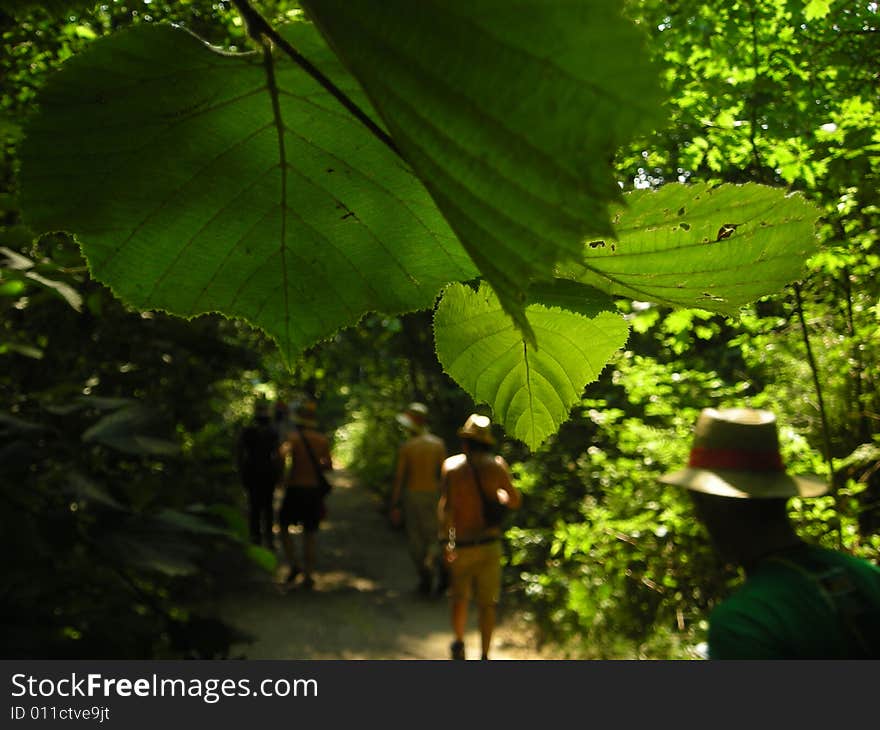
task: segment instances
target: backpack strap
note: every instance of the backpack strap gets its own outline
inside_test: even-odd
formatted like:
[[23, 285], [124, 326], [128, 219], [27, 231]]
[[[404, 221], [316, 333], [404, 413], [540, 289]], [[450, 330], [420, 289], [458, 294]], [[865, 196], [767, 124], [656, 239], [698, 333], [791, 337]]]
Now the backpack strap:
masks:
[[484, 526], [489, 527], [486, 516], [488, 511], [488, 500], [483, 489], [478, 469], [468, 454], [466, 458], [468, 464], [474, 476], [477, 488], [480, 497]]
[[769, 557], [766, 561], [782, 565], [803, 576], [812, 583], [824, 601], [838, 618], [865, 656], [873, 656], [871, 646], [861, 629], [866, 617], [866, 605], [857, 585], [853, 582], [845, 569], [841, 567], [827, 564], [802, 551], [798, 554], [784, 557], [776, 555]]
[[312, 449], [307, 437], [300, 424], [296, 424], [296, 428], [300, 435], [312, 464], [316, 471], [318, 482], [318, 486], [322, 486], [325, 484], [329, 484], [322, 468]]

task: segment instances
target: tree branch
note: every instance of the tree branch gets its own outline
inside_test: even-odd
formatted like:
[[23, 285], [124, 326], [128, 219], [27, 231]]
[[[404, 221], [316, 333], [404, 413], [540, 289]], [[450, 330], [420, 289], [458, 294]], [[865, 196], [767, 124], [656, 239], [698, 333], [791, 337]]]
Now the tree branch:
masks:
[[749, 5], [751, 25], [752, 59], [754, 77], [752, 81], [752, 90], [748, 100], [750, 115], [749, 138], [754, 164], [756, 168], [756, 176], [761, 180], [765, 180], [763, 161], [757, 144], [758, 110], [756, 100], [757, 96], [756, 87], [761, 74], [759, 62], [759, 45], [757, 21], [757, 11], [754, 0]]
[[[838, 500], [836, 485], [836, 478], [833, 461], [830, 430], [816, 363], [814, 358], [804, 315], [800, 284], [796, 281], [793, 285], [795, 295], [796, 309], [800, 323], [808, 362], [810, 367], [820, 413], [824, 445], [825, 457], [828, 466], [831, 489], [836, 505]], [[838, 525], [839, 529], [838, 536], [839, 546], [843, 543], [842, 525], [839, 521]]]
[[231, 0], [244, 20], [250, 37], [262, 46], [262, 39], [266, 38], [276, 45], [327, 91], [348, 111], [393, 152], [403, 160], [403, 155], [391, 137], [362, 109], [348, 96], [276, 31], [266, 19], [246, 0]]

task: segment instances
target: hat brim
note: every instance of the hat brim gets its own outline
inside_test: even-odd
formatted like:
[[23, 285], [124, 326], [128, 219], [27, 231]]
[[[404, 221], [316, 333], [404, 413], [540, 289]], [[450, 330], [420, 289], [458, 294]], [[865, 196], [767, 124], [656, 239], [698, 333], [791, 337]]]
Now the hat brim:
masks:
[[710, 470], [687, 467], [660, 477], [661, 483], [679, 486], [702, 493], [724, 497], [748, 499], [802, 497], [810, 498], [820, 496], [828, 492], [828, 484], [818, 478], [811, 476], [794, 476], [779, 472], [751, 472], [731, 470]]
[[458, 429], [457, 434], [459, 437], [491, 446], [495, 444], [495, 439], [491, 434], [479, 435], [463, 429]]
[[405, 428], [412, 429], [416, 428], [415, 422], [410, 418], [408, 414], [404, 413], [400, 413], [395, 416], [396, 421]]

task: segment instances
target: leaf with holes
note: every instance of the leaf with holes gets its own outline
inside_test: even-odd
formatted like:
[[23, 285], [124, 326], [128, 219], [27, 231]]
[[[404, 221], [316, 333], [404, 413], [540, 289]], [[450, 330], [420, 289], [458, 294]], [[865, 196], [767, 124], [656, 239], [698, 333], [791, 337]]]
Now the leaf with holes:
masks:
[[560, 281], [532, 290], [526, 312], [538, 342], [537, 350], [526, 341], [503, 310], [496, 295], [483, 283], [477, 292], [462, 284], [453, 284], [446, 289], [435, 314], [434, 327], [437, 354], [446, 372], [479, 403], [484, 402], [491, 406], [495, 418], [510, 436], [522, 440], [531, 448], [536, 448], [568, 418], [571, 407], [581, 396], [585, 386], [595, 380], [615, 352], [624, 345], [628, 334], [628, 326], [607, 296], [589, 287], [568, 281]]
[[[40, 112], [29, 124], [21, 151], [22, 209], [35, 231], [64, 230], [76, 233], [95, 278], [108, 284], [121, 299], [141, 309], [160, 309], [187, 317], [214, 311], [246, 319], [276, 338], [288, 363], [305, 347], [358, 320], [366, 311], [400, 312], [429, 307], [446, 282], [475, 277], [476, 270], [422, 185], [401, 161], [291, 60], [278, 56], [267, 66], [261, 54], [222, 54], [179, 27], [143, 26], [98, 40], [50, 79], [39, 98]], [[310, 25], [298, 22], [285, 28], [284, 35], [353, 99], [367, 105], [362, 93]]]
[[551, 276], [554, 263], [567, 257], [579, 259], [584, 236], [613, 235], [607, 205], [621, 198], [610, 160], [618, 146], [657, 121], [663, 113], [657, 76], [647, 59], [639, 29], [622, 15], [620, 0], [595, 0], [579, 3], [557, 0], [471, 0], [464, 2], [393, 0], [303, 0], [302, 4], [354, 75], [359, 79], [402, 150], [505, 307], [528, 333], [522, 309], [526, 289], [532, 279]]
[[641, 190], [626, 194], [627, 207], [617, 210], [614, 220], [618, 237], [591, 241], [585, 247], [583, 263], [560, 266], [558, 273], [615, 295], [675, 306], [692, 307], [725, 314], [735, 314], [741, 306], [780, 289], [802, 275], [806, 259], [819, 243], [814, 228], [821, 211], [801, 196], [788, 194], [784, 190], [756, 184], [711, 186], [705, 183], [694, 185], [668, 184], [655, 191]]

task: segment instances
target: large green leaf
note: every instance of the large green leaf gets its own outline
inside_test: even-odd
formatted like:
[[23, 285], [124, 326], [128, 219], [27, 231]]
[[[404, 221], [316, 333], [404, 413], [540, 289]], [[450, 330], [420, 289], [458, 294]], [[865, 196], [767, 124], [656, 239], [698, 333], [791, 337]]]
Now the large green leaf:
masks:
[[174, 536], [139, 533], [124, 533], [121, 531], [109, 534], [101, 545], [108, 553], [123, 557], [126, 564], [136, 566], [146, 570], [173, 577], [191, 575], [198, 571], [197, 559], [199, 555], [199, 547], [191, 541]]
[[122, 511], [126, 508], [103, 486], [88, 476], [72, 469], [68, 474], [66, 488], [76, 500], [99, 505], [112, 510]]
[[618, 239], [593, 240], [586, 245], [583, 264], [561, 265], [559, 273], [616, 295], [677, 306], [692, 307], [733, 315], [741, 306], [776, 291], [802, 274], [806, 259], [819, 243], [813, 227], [821, 212], [801, 196], [788, 194], [783, 190], [756, 184], [712, 186], [706, 183], [694, 185], [669, 184], [655, 191], [641, 190], [626, 195], [627, 207], [619, 209], [614, 217]]
[[521, 326], [528, 329], [521, 313], [529, 280], [551, 274], [553, 263], [568, 256], [579, 259], [585, 235], [613, 235], [607, 205], [621, 196], [610, 164], [616, 147], [657, 120], [661, 108], [658, 85], [636, 26], [622, 16], [620, 0], [594, 0], [578, 3], [560, 0], [471, 0], [467, 2], [392, 0], [305, 0], [301, 3], [366, 90], [407, 160], [411, 163], [477, 265]]
[[267, 549], [257, 545], [248, 545], [246, 549], [246, 556], [267, 573], [273, 574], [278, 566], [278, 558], [275, 553]]
[[627, 340], [628, 326], [607, 296], [589, 287], [568, 281], [560, 281], [531, 292], [533, 300], [547, 304], [531, 304], [525, 309], [539, 345], [538, 351], [526, 341], [503, 310], [496, 296], [485, 283], [476, 291], [462, 284], [454, 284], [447, 288], [436, 311], [434, 323], [437, 354], [446, 372], [478, 402], [488, 403], [508, 434], [523, 441], [531, 448], [537, 447], [568, 418], [571, 407], [581, 396], [585, 386], [596, 379], [611, 357]]
[[[276, 56], [273, 70], [278, 94], [270, 93], [269, 74], [261, 54], [221, 54], [179, 27], [143, 26], [100, 40], [66, 63], [39, 96], [40, 112], [29, 124], [22, 148], [22, 211], [35, 231], [64, 229], [77, 234], [94, 277], [110, 286], [122, 299], [141, 309], [162, 309], [187, 317], [213, 311], [244, 318], [274, 336], [288, 362], [303, 348], [358, 320], [366, 311], [400, 312], [429, 307], [444, 284], [478, 273], [422, 186], [405, 165], [290, 59]], [[285, 36], [354, 99], [366, 105], [363, 95], [310, 25], [298, 22], [284, 29]]]
[[81, 439], [87, 443], [98, 443], [124, 453], [140, 456], [173, 456], [178, 454], [180, 449], [178, 443], [149, 435], [149, 431], [155, 426], [157, 416], [154, 411], [137, 403], [114, 411], [104, 416], [82, 434]]
[[190, 512], [196, 512], [203, 511], [208, 514], [219, 518], [222, 520], [229, 532], [237, 536], [240, 540], [245, 541], [249, 539], [249, 527], [246, 518], [239, 507], [221, 503], [217, 503], [209, 506], [190, 506]]
[[164, 509], [153, 518], [162, 526], [162, 528], [197, 534], [212, 535], [230, 535], [228, 530], [217, 526], [196, 514], [191, 514], [171, 509]]
[[8, 412], [0, 411], [0, 435], [4, 440], [19, 436], [29, 436], [39, 434], [50, 430], [42, 424], [22, 419]]

